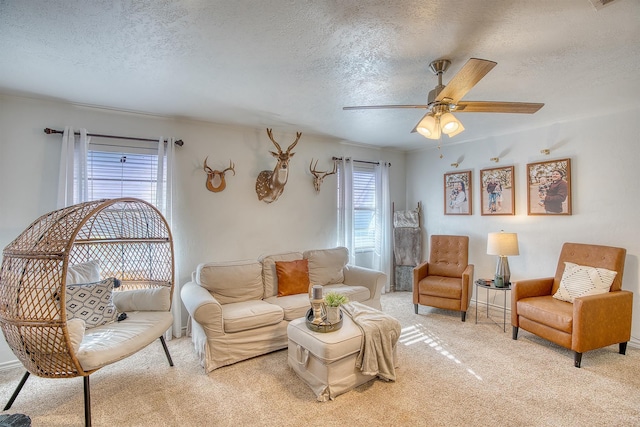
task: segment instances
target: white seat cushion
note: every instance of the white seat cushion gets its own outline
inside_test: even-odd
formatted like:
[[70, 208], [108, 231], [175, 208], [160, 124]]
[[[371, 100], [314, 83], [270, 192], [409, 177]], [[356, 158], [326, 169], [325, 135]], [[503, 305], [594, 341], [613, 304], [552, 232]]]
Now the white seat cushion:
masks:
[[127, 319], [120, 322], [111, 323], [86, 330], [78, 351], [76, 355], [82, 367], [86, 371], [94, 370], [123, 359], [135, 353], [163, 335], [172, 326], [173, 320], [171, 312], [157, 312], [133, 312], [127, 313]]
[[260, 300], [258, 301], [246, 301], [222, 305], [222, 313], [224, 324], [224, 329], [226, 333], [232, 333], [259, 328], [280, 323], [284, 317], [284, 312], [279, 306]]
[[307, 293], [302, 294], [292, 295], [278, 297], [274, 296], [266, 299], [264, 301], [281, 307], [284, 312], [284, 320], [290, 321], [305, 316], [307, 312], [311, 307], [309, 297]]

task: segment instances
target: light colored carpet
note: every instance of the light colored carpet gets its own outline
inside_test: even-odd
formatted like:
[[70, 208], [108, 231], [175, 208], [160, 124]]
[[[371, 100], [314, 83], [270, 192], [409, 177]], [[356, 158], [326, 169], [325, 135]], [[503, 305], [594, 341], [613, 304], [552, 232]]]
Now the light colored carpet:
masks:
[[[288, 368], [286, 349], [216, 370], [206, 376], [198, 364], [189, 337], [167, 342], [176, 366], [170, 368], [158, 341], [132, 357], [102, 369], [91, 376], [93, 426], [299, 426], [306, 425], [337, 426], [474, 426], [478, 425], [521, 426], [640, 426], [640, 349], [628, 348], [626, 356], [619, 355], [615, 346], [584, 353], [581, 369], [573, 367], [573, 354], [521, 330], [518, 341], [511, 340], [510, 325], [502, 332], [502, 312], [492, 311], [492, 316], [501, 322], [499, 326], [480, 316], [485, 323], [475, 325], [475, 308], [470, 309], [465, 323], [461, 323], [459, 313], [424, 307], [415, 315], [409, 292], [399, 292], [382, 296], [383, 310], [397, 318], [402, 324], [403, 332], [398, 349], [399, 363], [396, 382], [372, 381], [328, 402], [316, 402], [314, 393]], [[1, 413], [23, 413], [30, 416], [34, 426], [79, 426], [84, 425], [82, 379], [44, 379], [31, 376], [11, 409]], [[4, 406], [25, 371], [16, 369], [0, 373], [0, 401]]]

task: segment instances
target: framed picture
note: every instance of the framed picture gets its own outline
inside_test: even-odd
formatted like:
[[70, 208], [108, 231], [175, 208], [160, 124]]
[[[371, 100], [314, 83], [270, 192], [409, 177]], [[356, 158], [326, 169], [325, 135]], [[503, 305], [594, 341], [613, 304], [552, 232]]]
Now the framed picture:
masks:
[[444, 215], [472, 215], [472, 181], [471, 171], [461, 171], [459, 172], [444, 173]]
[[481, 200], [481, 215], [515, 215], [514, 176], [514, 166], [506, 166], [506, 167], [486, 169], [480, 170]]
[[571, 178], [570, 159], [556, 160], [527, 164], [528, 215], [571, 215], [572, 211], [571, 204]]

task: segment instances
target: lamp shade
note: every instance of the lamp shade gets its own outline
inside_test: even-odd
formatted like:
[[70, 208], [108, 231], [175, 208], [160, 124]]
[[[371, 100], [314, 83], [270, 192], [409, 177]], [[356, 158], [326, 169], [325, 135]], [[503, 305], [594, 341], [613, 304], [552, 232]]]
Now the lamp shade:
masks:
[[440, 123], [442, 132], [448, 135], [458, 130], [460, 123], [453, 114], [448, 112], [443, 114], [440, 118]]
[[495, 232], [488, 234], [487, 249], [487, 254], [491, 255], [508, 256], [519, 255], [519, 250], [517, 237], [516, 233]]
[[416, 127], [416, 131], [425, 137], [431, 139], [439, 139], [441, 134], [439, 124], [435, 117], [429, 114], [424, 117]]

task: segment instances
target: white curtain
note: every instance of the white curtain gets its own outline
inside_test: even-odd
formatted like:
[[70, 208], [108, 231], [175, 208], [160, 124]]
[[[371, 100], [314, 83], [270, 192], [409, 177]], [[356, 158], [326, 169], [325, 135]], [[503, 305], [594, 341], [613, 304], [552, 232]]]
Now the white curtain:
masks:
[[385, 287], [385, 291], [390, 291], [390, 286], [393, 280], [392, 255], [392, 229], [391, 220], [392, 212], [389, 187], [389, 181], [390, 163], [385, 162], [380, 164], [376, 169], [376, 208], [377, 228], [376, 239], [380, 241], [376, 245], [377, 254], [373, 262], [377, 262], [378, 270], [384, 272], [387, 276], [387, 282]]
[[343, 246], [347, 248], [349, 253], [349, 264], [355, 265], [355, 258], [353, 216], [354, 215], [353, 204], [353, 164], [350, 158], [343, 158], [338, 165], [339, 188], [338, 213], [338, 246]]
[[57, 208], [61, 208], [75, 204], [88, 201], [87, 149], [90, 139], [87, 135], [87, 131], [83, 128], [79, 129], [79, 136], [77, 139], [73, 128], [66, 125], [63, 133], [60, 162], [58, 189]]
[[[158, 143], [158, 157], [156, 191], [156, 206], [163, 214], [169, 226], [172, 230], [172, 209], [173, 189], [174, 161], [175, 145], [174, 138], [167, 138], [166, 146], [164, 137], [160, 137]], [[165, 332], [165, 339], [170, 340], [173, 336], [180, 337], [182, 332], [181, 321], [181, 310], [179, 292], [179, 287], [174, 282], [174, 291], [172, 308], [173, 320], [172, 329]], [[174, 259], [174, 280], [177, 281], [179, 277], [178, 264]]]
[[[390, 290], [390, 282], [392, 271], [392, 249], [391, 206], [389, 190], [389, 163], [382, 163], [375, 168], [376, 207], [375, 205], [376, 238], [374, 252], [371, 267], [386, 274], [388, 279], [385, 287], [386, 291]], [[354, 238], [353, 163], [352, 158], [344, 158], [339, 164], [339, 171], [338, 230], [338, 245], [347, 247], [349, 251], [349, 263], [356, 266]]]

